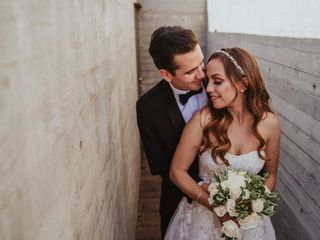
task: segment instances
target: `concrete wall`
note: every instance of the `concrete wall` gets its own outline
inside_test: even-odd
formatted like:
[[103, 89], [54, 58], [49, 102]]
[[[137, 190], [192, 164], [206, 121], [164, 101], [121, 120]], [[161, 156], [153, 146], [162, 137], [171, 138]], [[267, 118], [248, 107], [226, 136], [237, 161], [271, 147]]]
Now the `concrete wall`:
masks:
[[201, 46], [204, 53], [206, 52], [207, 19], [206, 8], [206, 0], [199, 0], [195, 1], [191, 0], [162, 0], [161, 3], [156, 0], [138, 0], [142, 7], [139, 11], [138, 18], [138, 36], [139, 42], [138, 49], [139, 59], [138, 57], [139, 65], [139, 69], [138, 74], [139, 78], [139, 91], [140, 95], [144, 93], [161, 80], [160, 76], [157, 69], [154, 65], [151, 57], [148, 52], [149, 45], [152, 32], [161, 26], [169, 26], [178, 25], [187, 28], [192, 29], [198, 37]]
[[94, 1], [78, 0], [38, 1], [34, 0], [28, 1], [4, 0], [0, 6], [0, 186], [0, 240], [53, 240], [134, 239], [140, 174], [139, 138], [135, 120], [135, 102], [137, 98], [137, 81], [135, 41], [134, 8], [132, 0], [112, 0]]
[[272, 105], [281, 121], [282, 132], [280, 162], [277, 190], [280, 194], [281, 199], [278, 210], [278, 214], [272, 218], [277, 231], [278, 239], [318, 239], [320, 229], [320, 146], [320, 40], [268, 37], [249, 35], [214, 33], [209, 33], [207, 47], [209, 55], [217, 49], [236, 46], [244, 48], [254, 54], [258, 61], [265, 78], [266, 84], [272, 99]]

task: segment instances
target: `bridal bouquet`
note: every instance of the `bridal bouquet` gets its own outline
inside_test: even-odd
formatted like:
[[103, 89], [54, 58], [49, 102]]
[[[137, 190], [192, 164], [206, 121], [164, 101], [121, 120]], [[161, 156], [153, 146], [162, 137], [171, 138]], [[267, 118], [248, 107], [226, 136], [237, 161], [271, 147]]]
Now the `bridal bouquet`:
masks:
[[226, 239], [237, 239], [241, 233], [241, 229], [248, 229], [257, 227], [262, 216], [271, 216], [275, 213], [274, 208], [278, 199], [278, 193], [270, 191], [263, 183], [267, 176], [268, 175], [260, 176], [236, 169], [227, 169], [213, 175], [213, 180], [208, 189], [210, 194], [209, 199], [209, 204], [213, 206], [213, 210], [219, 218], [223, 216], [227, 213], [238, 221], [237, 225], [233, 220], [229, 220], [223, 223], [221, 230], [226, 237]]

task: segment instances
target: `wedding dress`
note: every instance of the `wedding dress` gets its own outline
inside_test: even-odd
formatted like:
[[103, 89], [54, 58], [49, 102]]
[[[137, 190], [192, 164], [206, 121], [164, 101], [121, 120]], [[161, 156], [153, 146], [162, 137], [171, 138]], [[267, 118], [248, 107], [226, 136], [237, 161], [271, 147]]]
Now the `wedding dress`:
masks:
[[[194, 200], [190, 205], [185, 197], [183, 197], [175, 213], [170, 222], [165, 236], [165, 240], [222, 240], [219, 220], [213, 211], [211, 211]], [[265, 161], [260, 158], [257, 151], [253, 151], [240, 155], [233, 155], [228, 152], [225, 156], [229, 163], [231, 168], [235, 168], [255, 174], [258, 174], [263, 168]], [[242, 230], [241, 240], [275, 240], [275, 233], [269, 217], [263, 217], [256, 228], [246, 230]], [[212, 177], [212, 172], [222, 166], [213, 161], [210, 148], [201, 154], [199, 161], [199, 176], [206, 182], [210, 182]]]

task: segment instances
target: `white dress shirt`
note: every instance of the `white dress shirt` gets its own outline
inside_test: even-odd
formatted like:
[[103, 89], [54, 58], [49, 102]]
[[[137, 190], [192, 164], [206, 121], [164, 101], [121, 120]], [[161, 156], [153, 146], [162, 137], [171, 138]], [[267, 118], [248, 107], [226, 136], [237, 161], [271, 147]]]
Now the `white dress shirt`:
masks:
[[180, 90], [178, 89], [173, 86], [169, 83], [171, 87], [175, 97], [176, 101], [184, 119], [186, 123], [188, 122], [193, 115], [205, 105], [206, 105], [208, 100], [207, 97], [206, 92], [204, 87], [202, 85], [202, 92], [198, 94], [194, 95], [190, 97], [185, 105], [181, 104], [179, 97], [180, 94], [185, 94], [190, 91]]

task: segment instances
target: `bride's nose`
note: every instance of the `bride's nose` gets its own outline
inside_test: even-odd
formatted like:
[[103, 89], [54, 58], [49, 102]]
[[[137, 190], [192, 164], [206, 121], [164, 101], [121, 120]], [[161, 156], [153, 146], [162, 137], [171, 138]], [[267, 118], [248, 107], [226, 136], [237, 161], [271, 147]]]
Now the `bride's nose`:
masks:
[[211, 93], [215, 91], [214, 85], [212, 81], [213, 80], [208, 80], [208, 85], [207, 83], [206, 91], [209, 93]]

